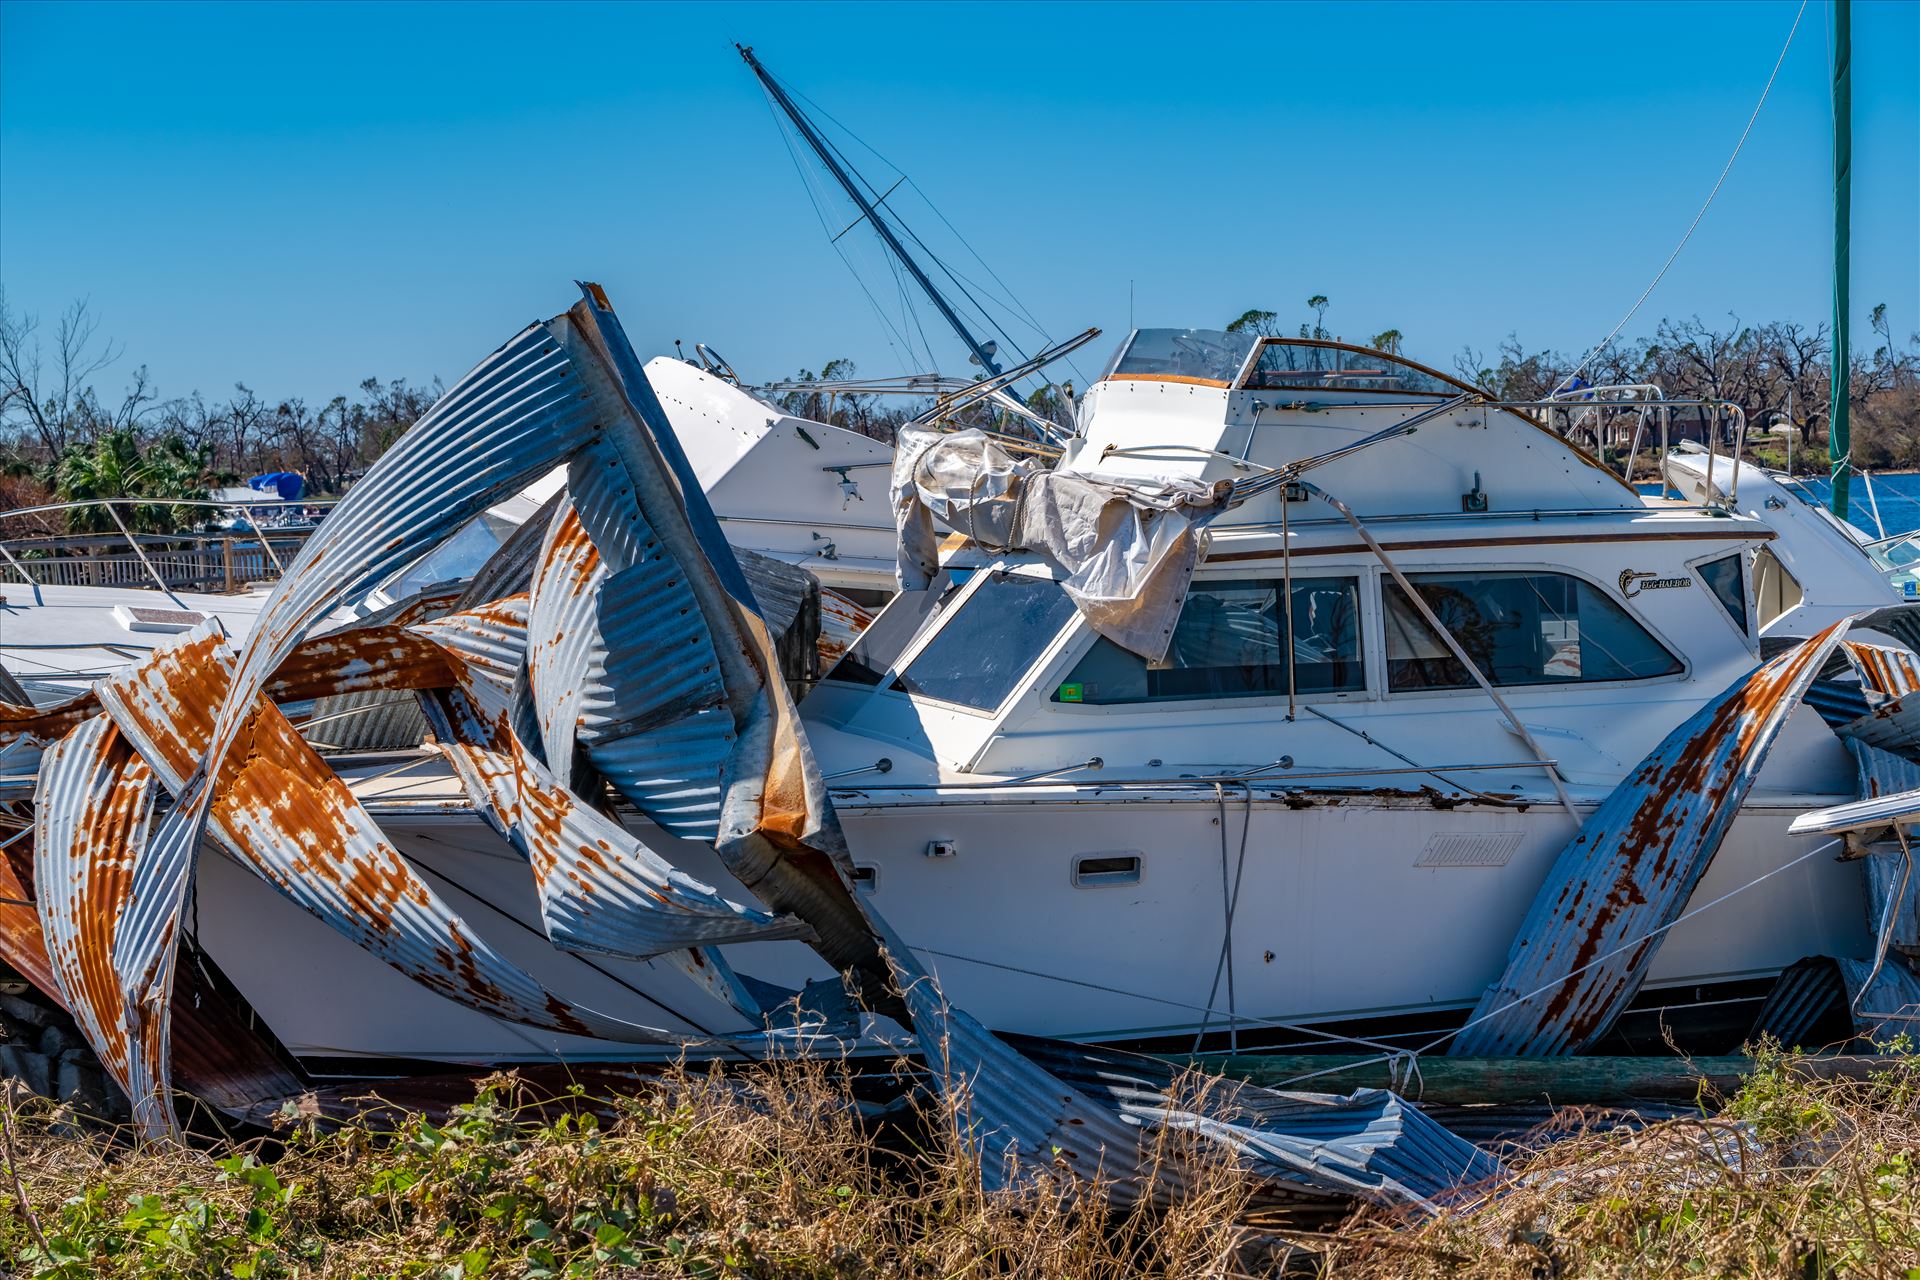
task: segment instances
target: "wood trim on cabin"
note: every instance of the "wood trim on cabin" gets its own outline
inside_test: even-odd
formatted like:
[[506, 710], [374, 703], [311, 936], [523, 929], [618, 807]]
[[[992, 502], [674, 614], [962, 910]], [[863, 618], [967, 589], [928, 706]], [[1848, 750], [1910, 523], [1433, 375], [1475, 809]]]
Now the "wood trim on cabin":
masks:
[[1231, 387], [1231, 381], [1184, 375], [1137, 373], [1117, 373], [1108, 375], [1103, 381], [1133, 381], [1160, 382], [1193, 385], [1226, 389]]
[[[1680, 531], [1676, 532], [1644, 532], [1609, 535], [1579, 534], [1443, 539], [1424, 541], [1381, 541], [1382, 548], [1390, 552], [1501, 547], [1518, 547], [1580, 543], [1630, 543], [1672, 541], [1728, 541], [1728, 534], [1711, 531]], [[1233, 552], [1209, 555], [1203, 563], [1212, 564], [1257, 560], [1278, 560], [1285, 554], [1278, 547], [1268, 550]], [[1294, 558], [1363, 552], [1371, 550], [1364, 542], [1294, 548], [1291, 554]], [[1749, 542], [1772, 541], [1777, 535], [1768, 529], [1744, 535], [1738, 540]]]

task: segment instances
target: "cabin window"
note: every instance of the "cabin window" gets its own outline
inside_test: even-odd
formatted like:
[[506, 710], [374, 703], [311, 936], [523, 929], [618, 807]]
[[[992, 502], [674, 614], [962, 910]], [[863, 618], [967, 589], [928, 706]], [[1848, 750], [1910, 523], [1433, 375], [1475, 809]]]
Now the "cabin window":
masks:
[[1057, 635], [1076, 610], [1061, 585], [1048, 579], [995, 571], [959, 607], [895, 681], [894, 689], [983, 711], [995, 710], [1032, 666], [1035, 655]]
[[[1621, 607], [1591, 583], [1560, 573], [1510, 572], [1463, 575], [1411, 575], [1413, 586], [1482, 673], [1496, 686], [1635, 680], [1679, 673], [1683, 665]], [[1384, 587], [1386, 644], [1390, 690], [1411, 691], [1474, 687], [1475, 681], [1397, 585], [1389, 582]]]
[[[1167, 700], [1285, 695], [1289, 689], [1285, 626], [1278, 607], [1285, 586], [1277, 579], [1196, 582], [1192, 585], [1164, 660], [1153, 664], [1101, 637], [1054, 692], [1053, 701], [1106, 705]], [[1358, 691], [1365, 686], [1359, 624], [1358, 582], [1353, 578], [1295, 578], [1291, 596], [1294, 688], [1299, 693]]]
[[830, 670], [825, 679], [871, 686], [879, 685], [885, 673], [933, 618], [948, 604], [959, 589], [958, 583], [943, 575], [927, 590], [901, 592], [879, 613], [873, 622]]
[[1748, 619], [1743, 558], [1741, 554], [1736, 553], [1700, 564], [1696, 571], [1700, 580], [1726, 610], [1743, 634], [1748, 631]]

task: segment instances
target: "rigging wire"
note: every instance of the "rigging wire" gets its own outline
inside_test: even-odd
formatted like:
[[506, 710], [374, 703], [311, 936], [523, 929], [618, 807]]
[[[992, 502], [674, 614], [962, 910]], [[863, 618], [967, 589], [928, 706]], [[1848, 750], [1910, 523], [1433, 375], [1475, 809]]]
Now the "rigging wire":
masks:
[[1802, 0], [1792, 25], [1771, 72], [1732, 152], [1709, 193], [1682, 237], [1652, 280], [1633, 305], [1607, 335], [1586, 352], [1580, 362], [1561, 384], [1562, 388], [1586, 371], [1593, 360], [1624, 328], [1661, 282], [1700, 224], [1728, 176], [1765, 104], [1804, 15], [1808, 0]]
[[[999, 286], [1004, 296], [992, 298], [1011, 316], [1025, 323], [1049, 345], [1053, 340], [1050, 332], [1034, 315], [909, 174], [818, 103], [769, 71], [770, 75], [789, 96], [802, 101], [907, 184]], [[957, 270], [930, 247], [895, 209], [894, 223], [926, 254], [971, 305], [980, 324], [994, 332], [1024, 359], [1029, 355], [1007, 332], [1007, 321], [996, 318], [974, 294], [974, 290], [992, 297], [991, 291]], [[837, 142], [822, 135], [822, 139], [852, 175], [864, 185], [878, 208], [878, 190], [857, 169]], [[1085, 376], [1070, 359], [1067, 363], [1084, 382]]]
[[[782, 141], [823, 231], [829, 233], [829, 242], [862, 291], [887, 334], [888, 344], [899, 361], [902, 374], [915, 373], [910, 342], [895, 329], [864, 279], [837, 242], [831, 239], [831, 232], [814, 190], [814, 184], [799, 160], [786, 123], [781, 120], [770, 97], [762, 95]], [[901, 354], [901, 347], [907, 348], [906, 356]]]

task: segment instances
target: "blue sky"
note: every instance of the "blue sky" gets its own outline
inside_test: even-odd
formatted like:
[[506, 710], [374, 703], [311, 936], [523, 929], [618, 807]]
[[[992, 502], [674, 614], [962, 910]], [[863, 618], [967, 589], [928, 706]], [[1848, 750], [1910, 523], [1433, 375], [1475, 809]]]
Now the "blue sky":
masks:
[[[1511, 329], [1531, 344], [1582, 349], [1610, 329], [1661, 265], [1725, 162], [1795, 17], [1796, 0], [1582, 4], [1159, 5], [56, 5], [0, 2], [0, 278], [13, 308], [51, 317], [78, 296], [169, 396], [246, 382], [264, 395], [326, 397], [370, 375], [455, 378], [522, 324], [568, 306], [577, 276], [603, 282], [643, 352], [704, 339], [762, 379], [845, 355], [875, 376], [926, 363], [893, 281], [862, 229], [842, 239], [904, 341], [890, 332], [826, 239], [852, 216], [837, 202], [817, 214], [733, 40], [749, 42], [775, 72], [905, 171], [1054, 336], [1098, 324], [1102, 354], [1128, 324], [1130, 287], [1139, 324], [1218, 324], [1256, 304], [1302, 319], [1309, 294], [1329, 295], [1328, 327], [1352, 339], [1397, 326], [1410, 354], [1447, 367], [1463, 343], [1489, 349]], [[1823, 320], [1829, 304], [1827, 13], [1813, 0], [1741, 159], [1694, 239], [1627, 333], [1642, 334], [1662, 315]], [[1855, 293], [1863, 342], [1867, 307], [1885, 301], [1899, 333], [1920, 329], [1920, 6], [1909, 0], [1855, 2]], [[983, 274], [908, 187], [895, 200], [933, 247], [985, 285]], [[949, 372], [965, 361], [923, 308], [927, 342]], [[850, 155], [883, 187], [898, 175], [844, 137]]]

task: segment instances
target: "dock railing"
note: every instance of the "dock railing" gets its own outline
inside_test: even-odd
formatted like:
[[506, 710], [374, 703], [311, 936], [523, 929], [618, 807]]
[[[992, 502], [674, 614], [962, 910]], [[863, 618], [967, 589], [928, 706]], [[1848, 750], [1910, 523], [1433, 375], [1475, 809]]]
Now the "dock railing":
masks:
[[[256, 583], [276, 580], [316, 527], [313, 523], [274, 525], [265, 521], [297, 512], [323, 513], [333, 503], [308, 501], [235, 504], [210, 501], [126, 498], [73, 501], [0, 511], [0, 579], [40, 586], [158, 587], [167, 590], [237, 593]], [[212, 512], [242, 510], [255, 527], [248, 530], [206, 529], [161, 533], [133, 533], [123, 519], [126, 508], [158, 506], [200, 508]], [[90, 509], [106, 511], [117, 528], [112, 532], [77, 534], [32, 533], [26, 518]]]

